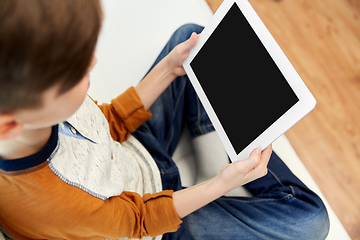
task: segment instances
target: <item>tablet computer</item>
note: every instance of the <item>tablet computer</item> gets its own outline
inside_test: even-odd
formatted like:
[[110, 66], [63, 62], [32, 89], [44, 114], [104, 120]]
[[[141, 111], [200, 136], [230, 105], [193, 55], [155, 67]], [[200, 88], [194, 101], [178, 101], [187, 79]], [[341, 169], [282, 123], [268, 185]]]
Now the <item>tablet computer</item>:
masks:
[[264, 149], [314, 108], [317, 102], [263, 23], [247, 0], [225, 0], [199, 36], [197, 44], [190, 52], [189, 57], [184, 61], [183, 66], [222, 142], [231, 160], [234, 161], [246, 159], [254, 148]]

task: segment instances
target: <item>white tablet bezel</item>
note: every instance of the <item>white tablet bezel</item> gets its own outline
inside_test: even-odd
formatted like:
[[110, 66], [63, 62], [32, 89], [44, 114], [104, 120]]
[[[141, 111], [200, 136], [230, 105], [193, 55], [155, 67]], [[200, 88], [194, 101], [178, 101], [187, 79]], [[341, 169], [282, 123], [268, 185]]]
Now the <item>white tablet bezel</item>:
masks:
[[[272, 36], [250, 4], [247, 0], [225, 0], [221, 5], [208, 24], [199, 36], [198, 41], [194, 48], [190, 52], [188, 58], [184, 61], [183, 66], [190, 80], [218, 134], [232, 162], [246, 159], [254, 148], [264, 149], [268, 146], [314, 108], [316, 104], [316, 101], [294, 68]], [[234, 3], [236, 3], [266, 49], [298, 98], [300, 100], [283, 115], [238, 154], [237, 155], [230, 141], [199, 82], [190, 64], [199, 51], [227, 13]], [[226, 37], [224, 37], [224, 43], [226, 43]]]

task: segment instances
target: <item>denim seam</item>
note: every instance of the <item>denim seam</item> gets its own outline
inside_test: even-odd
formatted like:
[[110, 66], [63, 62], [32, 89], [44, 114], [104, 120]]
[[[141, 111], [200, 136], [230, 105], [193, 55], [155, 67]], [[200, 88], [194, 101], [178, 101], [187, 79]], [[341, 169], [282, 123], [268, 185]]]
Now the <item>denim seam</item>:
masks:
[[161, 174], [171, 174], [178, 171], [178, 169], [176, 165], [175, 165], [172, 167], [168, 169], [163, 165], [161, 161], [160, 161], [155, 158], [153, 159], [155, 160], [157, 165], [159, 166], [160, 164], [161, 168], [159, 167], [158, 167]]
[[198, 111], [197, 112], [197, 118], [195, 126], [191, 128], [189, 128], [189, 130], [191, 137], [196, 137], [200, 135], [201, 135], [214, 131], [213, 123], [212, 125], [210, 122], [210, 124], [203, 126], [201, 124], [200, 104], [200, 102], [198, 98], [196, 102]]
[[[173, 119], [174, 119], [177, 111], [177, 107], [178, 108], [181, 97], [184, 93], [185, 89], [185, 82], [184, 82], [181, 88], [180, 94], [179, 94], [174, 107], [173, 115]], [[174, 126], [172, 126], [170, 136], [168, 140], [168, 143], [166, 145], [166, 150], [167, 152], [171, 144], [172, 140], [174, 136]]]
[[280, 180], [272, 171], [273, 170], [268, 169], [268, 171], [278, 182], [282, 187], [286, 187], [285, 186]]
[[[253, 197], [244, 197], [243, 199], [225, 198], [221, 200], [228, 201], [232, 201], [246, 203], [251, 204], [268, 203], [272, 203], [282, 201], [288, 201], [294, 198], [294, 195], [290, 194], [288, 194], [280, 198], [262, 198], [256, 199]], [[247, 198], [250, 200], [245, 200]]]
[[173, 117], [175, 117], [179, 103], [182, 95], [184, 94], [186, 83], [187, 82], [183, 81], [182, 87], [179, 95], [175, 105], [173, 113]]
[[194, 138], [201, 135], [211, 132], [213, 132], [215, 130], [212, 124], [208, 124], [208, 125], [201, 127], [204, 129], [201, 129], [197, 126], [196, 126], [192, 128], [189, 127], [188, 129], [190, 133], [190, 135], [193, 139]]
[[[273, 177], [277, 180], [282, 187], [286, 187], [285, 186], [277, 176], [269, 169], [268, 170]], [[294, 187], [290, 185], [289, 187], [291, 190], [293, 196], [296, 196], [296, 193]]]
[[289, 186], [291, 190], [293, 195], [296, 196], [295, 189], [294, 190], [293, 186]]
[[200, 124], [200, 103], [198, 99], [197, 99], [196, 103], [197, 102], [198, 117], [197, 120], [197, 126], [201, 134], [204, 134], [204, 132], [201, 125]]
[[209, 124], [205, 126], [201, 126], [203, 127], [204, 134], [208, 132], [208, 128], [213, 128], [213, 125], [211, 124]]
[[172, 127], [170, 132], [170, 136], [168, 142], [166, 146], [166, 149], [164, 149], [168, 152], [170, 146], [173, 138], [174, 136], [174, 127]]

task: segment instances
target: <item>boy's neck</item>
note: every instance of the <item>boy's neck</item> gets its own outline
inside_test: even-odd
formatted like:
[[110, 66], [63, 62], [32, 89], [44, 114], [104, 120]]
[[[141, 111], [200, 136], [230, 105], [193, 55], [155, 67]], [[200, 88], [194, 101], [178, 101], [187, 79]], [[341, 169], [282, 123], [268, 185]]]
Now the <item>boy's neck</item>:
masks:
[[24, 129], [22, 133], [17, 137], [15, 139], [0, 141], [0, 159], [7, 160], [16, 159], [26, 157], [34, 154], [40, 151], [48, 142], [50, 138], [52, 131], [52, 127], [45, 128], [32, 130], [26, 130]]

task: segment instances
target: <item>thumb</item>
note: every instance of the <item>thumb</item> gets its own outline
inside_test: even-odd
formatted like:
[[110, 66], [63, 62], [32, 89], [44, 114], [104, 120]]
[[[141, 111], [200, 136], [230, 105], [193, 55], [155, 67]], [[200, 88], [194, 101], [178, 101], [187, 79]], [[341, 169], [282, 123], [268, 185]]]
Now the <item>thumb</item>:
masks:
[[198, 34], [195, 32], [193, 32], [188, 40], [189, 42], [189, 50], [194, 47], [197, 42], [198, 38]]
[[194, 47], [197, 42], [198, 38], [198, 34], [195, 32], [193, 32], [190, 37], [183, 45], [182, 49], [182, 53], [185, 53], [189, 51]]
[[261, 158], [262, 152], [259, 148], [256, 148], [251, 152], [249, 157]]
[[253, 169], [259, 165], [261, 161], [261, 150], [257, 148], [253, 150], [248, 158], [242, 161], [238, 161], [241, 162], [242, 162], [244, 170], [242, 171], [247, 172]]

